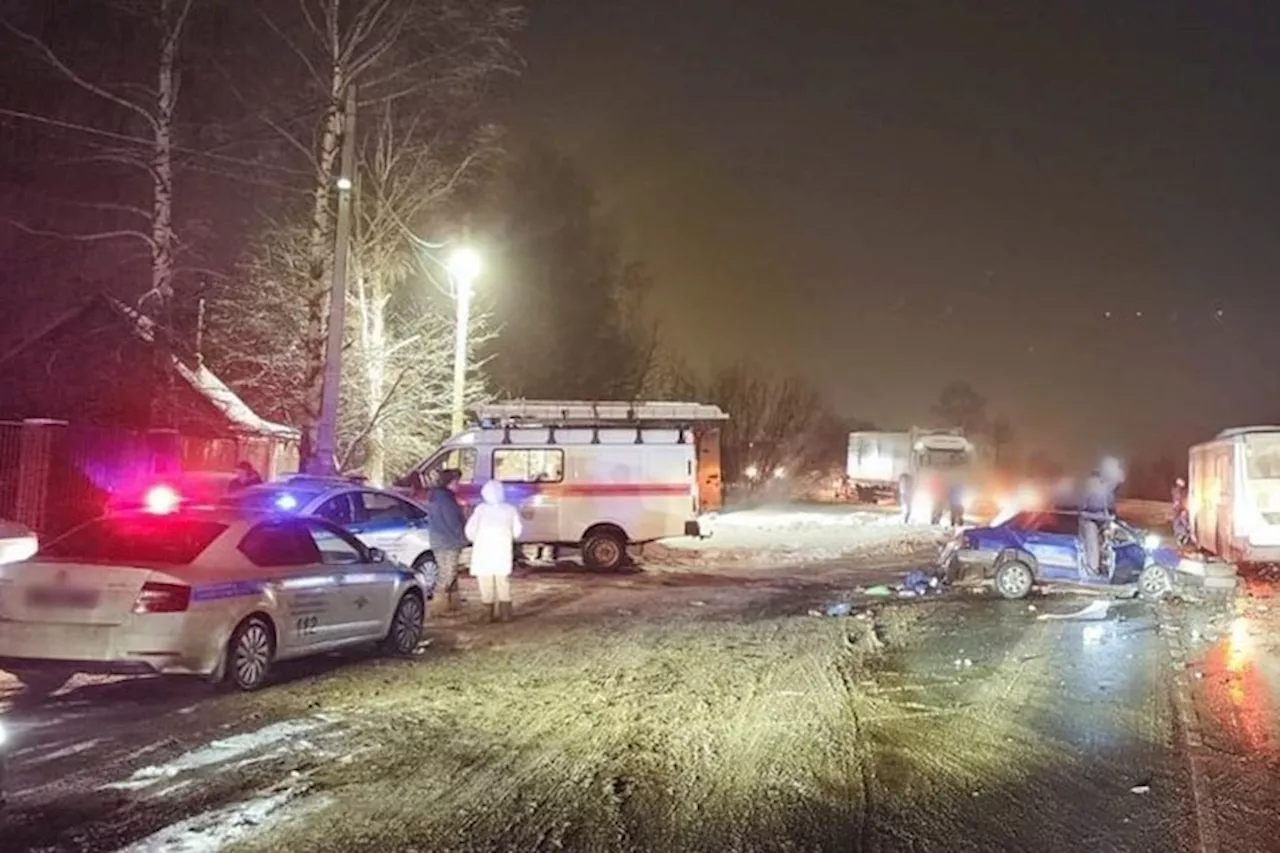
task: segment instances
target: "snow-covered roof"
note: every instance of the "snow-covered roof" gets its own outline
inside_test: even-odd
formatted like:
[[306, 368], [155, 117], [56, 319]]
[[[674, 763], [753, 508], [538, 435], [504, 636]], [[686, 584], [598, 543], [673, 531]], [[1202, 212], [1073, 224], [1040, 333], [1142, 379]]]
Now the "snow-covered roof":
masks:
[[[300, 431], [295, 428], [265, 420], [255, 412], [233, 391], [214, 374], [202, 365], [194, 369], [187, 366], [175, 355], [170, 355], [176, 372], [188, 385], [222, 413], [237, 431], [268, 437], [296, 440], [300, 439]], [[136, 336], [147, 343], [155, 343], [155, 324], [152, 319], [114, 298], [105, 297], [110, 306], [127, 321]]]
[[203, 366], [193, 370], [174, 357], [173, 361], [176, 371], [195, 390], [203, 396], [222, 413], [237, 430], [258, 435], [296, 440], [300, 439], [300, 431], [296, 428], [272, 422], [262, 418], [254, 411], [213, 373]]

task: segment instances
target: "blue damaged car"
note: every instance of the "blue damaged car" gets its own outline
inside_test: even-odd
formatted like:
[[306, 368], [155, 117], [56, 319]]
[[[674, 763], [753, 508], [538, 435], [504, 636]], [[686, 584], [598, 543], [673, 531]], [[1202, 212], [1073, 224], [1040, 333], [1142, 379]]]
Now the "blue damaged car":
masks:
[[1181, 555], [1161, 541], [1160, 537], [1117, 520], [1108, 525], [1103, 534], [1101, 572], [1094, 574], [1085, 564], [1079, 514], [1076, 510], [1055, 509], [1019, 512], [991, 526], [965, 529], [943, 549], [939, 564], [950, 580], [982, 578], [991, 580], [998, 595], [1008, 599], [1024, 599], [1037, 583], [1071, 583], [1095, 586], [1116, 586], [1136, 584], [1143, 597], [1158, 598], [1170, 591]]

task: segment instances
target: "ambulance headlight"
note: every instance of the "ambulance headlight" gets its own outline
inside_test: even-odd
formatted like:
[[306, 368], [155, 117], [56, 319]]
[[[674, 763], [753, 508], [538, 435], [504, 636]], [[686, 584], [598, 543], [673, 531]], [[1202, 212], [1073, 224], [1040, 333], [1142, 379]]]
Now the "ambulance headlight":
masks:
[[277, 509], [288, 512], [296, 509], [298, 505], [297, 499], [291, 494], [285, 493], [277, 497], [275, 503]]
[[1161, 540], [1159, 536], [1153, 533], [1148, 533], [1144, 539], [1144, 549], [1149, 552], [1154, 551], [1159, 548], [1161, 544]]

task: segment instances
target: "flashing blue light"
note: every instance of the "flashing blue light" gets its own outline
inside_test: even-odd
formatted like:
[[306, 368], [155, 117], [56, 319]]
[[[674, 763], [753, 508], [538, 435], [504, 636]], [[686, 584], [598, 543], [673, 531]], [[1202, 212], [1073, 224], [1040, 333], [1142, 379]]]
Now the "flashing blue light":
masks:
[[285, 511], [291, 511], [296, 509], [298, 505], [296, 498], [290, 494], [286, 493], [279, 496], [275, 502], [278, 509]]

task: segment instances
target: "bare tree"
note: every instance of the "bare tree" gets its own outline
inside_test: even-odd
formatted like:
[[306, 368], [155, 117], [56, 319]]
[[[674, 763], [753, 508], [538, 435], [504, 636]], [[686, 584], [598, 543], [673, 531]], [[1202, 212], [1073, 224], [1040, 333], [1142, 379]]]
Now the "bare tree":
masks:
[[944, 387], [934, 408], [934, 415], [941, 420], [944, 427], [960, 427], [969, 437], [985, 433], [989, 426], [987, 418], [987, 399], [965, 382], [954, 381]]
[[[105, 105], [128, 128], [140, 128], [139, 137], [109, 128], [59, 122], [92, 139], [95, 150], [93, 161], [122, 167], [144, 176], [149, 189], [147, 203], [95, 202], [88, 205], [114, 218], [132, 222], [79, 233], [55, 230], [12, 219], [11, 225], [30, 235], [87, 243], [121, 239], [142, 242], [150, 256], [150, 285], [138, 298], [138, 304], [152, 313], [164, 327], [156, 353], [162, 381], [153, 398], [153, 422], [173, 424], [173, 391], [168, 340], [172, 324], [172, 305], [175, 289], [175, 136], [180, 88], [180, 51], [195, 0], [115, 0], [103, 4], [110, 13], [125, 18], [123, 25], [150, 32], [155, 51], [149, 62], [150, 81], [140, 72], [139, 78], [111, 83], [99, 82], [40, 37], [4, 18], [0, 22], [15, 42], [79, 94]], [[54, 118], [11, 109], [9, 115], [34, 121], [58, 121]]]
[[[453, 321], [440, 309], [454, 306], [432, 246], [416, 236], [409, 224], [428, 221], [463, 182], [471, 180], [496, 154], [491, 131], [483, 128], [455, 144], [448, 143], [448, 133], [433, 132], [424, 114], [386, 102], [380, 106], [375, 133], [367, 139], [361, 160], [358, 223], [352, 252], [355, 287], [349, 297], [356, 324], [351, 353], [346, 412], [349, 432], [358, 439], [348, 443], [347, 462], [358, 458], [367, 477], [382, 483], [389, 461], [398, 471], [420, 458], [445, 435], [452, 397]], [[467, 340], [473, 354], [488, 341], [484, 316], [473, 316]], [[475, 403], [484, 392], [473, 356], [469, 398]], [[389, 457], [388, 430], [393, 428], [397, 438]]]
[[[333, 192], [342, 101], [350, 85], [360, 94], [351, 263], [339, 430], [339, 462], [346, 471], [357, 468], [376, 482], [418, 460], [443, 436], [451, 409], [454, 303], [442, 283], [435, 245], [420, 238], [418, 233], [454, 235], [458, 227], [445, 225], [455, 193], [483, 178], [496, 154], [495, 133], [479, 121], [476, 108], [483, 82], [505, 69], [506, 37], [517, 21], [512, 7], [492, 0], [438, 0], [408, 4], [374, 0], [299, 0], [290, 19], [283, 4], [259, 3], [255, 12], [300, 66], [320, 109], [314, 134], [306, 111], [262, 109], [261, 120], [308, 164], [313, 176], [279, 224], [262, 234], [243, 278], [224, 287], [211, 312], [218, 341], [215, 358], [229, 376], [254, 389], [245, 396], [288, 409], [282, 419], [312, 428], [318, 407], [332, 258]], [[483, 310], [472, 315], [469, 339], [473, 351], [488, 340]], [[476, 358], [467, 394], [473, 401], [484, 393]]]
[[1006, 416], [998, 416], [992, 420], [990, 427], [990, 435], [993, 452], [993, 463], [998, 468], [1008, 463], [1007, 451], [1011, 448], [1016, 434], [1011, 421]]
[[77, 90], [109, 106], [129, 126], [140, 126], [143, 135], [135, 136], [107, 127], [68, 123], [53, 117], [13, 111], [9, 112], [33, 121], [56, 122], [92, 139], [96, 149], [94, 161], [121, 165], [146, 175], [149, 185], [149, 204], [95, 203], [99, 211], [135, 219], [135, 225], [78, 233], [56, 231], [16, 221], [10, 224], [30, 234], [84, 242], [121, 239], [138, 240], [148, 248], [151, 261], [150, 287], [139, 297], [139, 304], [155, 299], [161, 319], [165, 317], [174, 293], [176, 237], [174, 227], [176, 113], [180, 91], [180, 54], [185, 31], [195, 0], [113, 0], [108, 7], [151, 33], [155, 50], [151, 81], [129, 80], [109, 84], [95, 81], [90, 73], [74, 67], [73, 62], [36, 35], [4, 18], [0, 22], [15, 42]]
[[832, 415], [821, 394], [798, 378], [774, 379], [751, 365], [743, 364], [716, 371], [701, 393], [704, 401], [720, 405], [731, 417], [721, 432], [722, 462], [726, 482], [741, 481], [753, 467], [762, 479], [779, 474], [789, 477], [805, 477], [814, 471], [829, 468], [833, 444], [837, 457], [845, 440], [843, 425]]
[[447, 110], [475, 97], [498, 73], [514, 70], [514, 57], [507, 39], [521, 25], [521, 8], [508, 0], [297, 0], [296, 5], [257, 0], [256, 11], [287, 55], [293, 58], [320, 113], [318, 126], [310, 122], [310, 113], [291, 108], [287, 115], [264, 108], [261, 119], [311, 167], [314, 177], [307, 194], [305, 289], [306, 319], [304, 331], [306, 407], [306, 451], [313, 440], [314, 419], [319, 410], [332, 257], [336, 172], [345, 100], [349, 87], [356, 87], [362, 112], [412, 101], [426, 115], [432, 107]]

